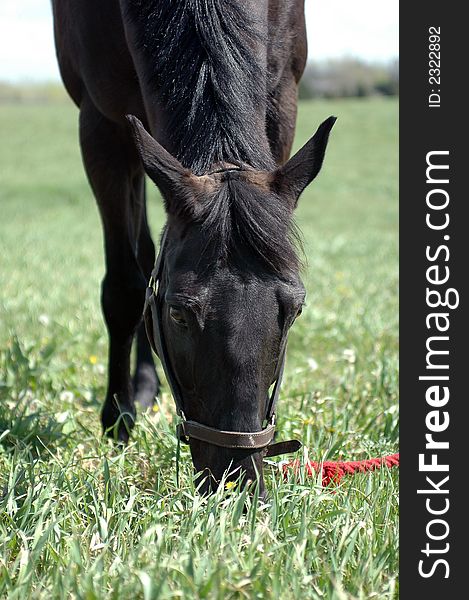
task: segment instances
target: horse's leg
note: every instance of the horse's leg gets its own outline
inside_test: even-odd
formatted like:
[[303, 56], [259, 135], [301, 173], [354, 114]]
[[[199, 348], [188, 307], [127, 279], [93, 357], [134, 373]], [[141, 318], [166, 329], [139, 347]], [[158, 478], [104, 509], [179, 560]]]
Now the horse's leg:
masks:
[[270, 106], [267, 118], [267, 132], [272, 153], [275, 160], [278, 165], [282, 165], [288, 160], [293, 142], [294, 138], [297, 112], [297, 84], [294, 76], [292, 72], [288, 70], [270, 96]]
[[269, 106], [267, 118], [267, 132], [272, 153], [274, 158], [278, 165], [284, 164], [289, 158], [294, 138], [297, 114], [298, 86], [306, 64], [307, 54], [307, 44], [303, 0], [297, 0], [295, 21], [290, 25], [295, 33], [292, 41], [292, 45], [287, 64], [285, 64], [282, 74], [279, 78], [275, 88], [270, 91], [269, 98]]
[[[139, 326], [137, 333], [136, 347], [136, 367], [134, 379], [135, 400], [144, 408], [151, 407], [159, 391], [160, 383], [155, 368], [151, 347], [147, 337], [144, 323], [142, 321]], [[151, 235], [147, 219], [145, 187], [145, 183], [143, 179], [140, 188], [140, 196], [142, 199], [142, 209], [140, 217], [140, 225], [138, 249], [138, 261], [146, 279], [148, 281], [155, 262], [155, 247]]]
[[104, 432], [120, 441], [127, 442], [135, 417], [135, 409], [130, 371], [130, 353], [134, 334], [141, 320], [146, 282], [136, 256], [137, 245], [135, 237], [138, 227], [133, 221], [132, 201], [136, 179], [144, 176], [130, 136], [126, 126], [117, 124], [109, 120], [100, 113], [89, 99], [84, 99], [80, 108], [80, 141], [86, 172], [98, 203], [103, 225], [105, 246], [106, 273], [102, 285], [102, 307], [109, 334], [108, 389], [101, 416]]

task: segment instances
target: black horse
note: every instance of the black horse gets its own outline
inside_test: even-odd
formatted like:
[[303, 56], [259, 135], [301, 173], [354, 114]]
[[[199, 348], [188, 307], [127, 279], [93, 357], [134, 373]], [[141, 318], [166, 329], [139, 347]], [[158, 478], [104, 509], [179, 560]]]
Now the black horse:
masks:
[[[80, 110], [79, 131], [84, 165], [99, 207], [104, 231], [106, 271], [102, 286], [102, 306], [110, 337], [108, 387], [102, 414], [103, 429], [125, 443], [135, 417], [135, 402], [150, 406], [160, 386], [141, 318], [147, 284], [156, 256], [147, 220], [144, 176], [146, 172], [162, 193], [167, 216], [164, 269], [160, 279], [161, 327], [167, 345], [167, 357], [180, 390], [185, 417], [218, 430], [256, 432], [262, 430], [271, 385], [277, 378], [289, 328], [299, 313], [305, 298], [294, 241], [292, 215], [300, 194], [320, 171], [333, 118], [324, 121], [313, 138], [288, 162], [296, 120], [297, 87], [307, 55], [303, 0], [53, 0], [56, 48], [61, 74], [66, 88]], [[213, 487], [227, 468], [244, 473], [245, 479], [259, 478], [262, 493], [262, 449], [226, 448], [190, 437], [190, 448], [196, 470], [209, 470]], [[133, 382], [130, 375], [130, 353], [135, 334], [137, 338], [137, 363]]]

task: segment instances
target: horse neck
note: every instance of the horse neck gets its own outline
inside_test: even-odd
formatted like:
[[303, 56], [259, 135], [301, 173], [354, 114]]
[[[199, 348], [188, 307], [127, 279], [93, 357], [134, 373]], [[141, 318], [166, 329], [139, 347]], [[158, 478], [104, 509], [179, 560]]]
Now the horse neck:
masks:
[[157, 3], [134, 4], [127, 2], [126, 25], [150, 123], [152, 130], [162, 144], [186, 166], [199, 174], [207, 172], [215, 162], [244, 162], [256, 168], [267, 168], [273, 165], [266, 130], [267, 96], [267, 57], [268, 19], [267, 0], [211, 0], [206, 3], [182, 0], [177, 3], [161, 0]]
[[273, 168], [274, 164], [271, 150], [265, 130], [265, 121], [259, 117], [250, 121], [250, 134], [240, 139], [235, 123], [232, 130], [223, 128], [220, 132], [216, 119], [209, 121], [202, 119], [202, 124], [197, 123], [183, 131], [174, 132], [167, 128], [163, 128], [159, 136], [164, 146], [187, 168], [196, 174], [201, 175], [223, 169], [246, 166], [262, 170], [269, 170]]

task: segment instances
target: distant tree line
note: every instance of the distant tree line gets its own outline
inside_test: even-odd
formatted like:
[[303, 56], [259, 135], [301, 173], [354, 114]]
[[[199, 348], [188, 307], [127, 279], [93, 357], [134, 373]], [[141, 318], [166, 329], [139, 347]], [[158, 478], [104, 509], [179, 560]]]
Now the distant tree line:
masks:
[[397, 96], [399, 92], [399, 63], [397, 59], [383, 64], [365, 62], [359, 59], [344, 58], [308, 63], [300, 85], [300, 99], [317, 98], [363, 97], [376, 95], [389, 96]]
[[[356, 59], [343, 58], [339, 59], [308, 63], [300, 85], [300, 99], [321, 98], [362, 97], [375, 95], [396, 96], [399, 92], [399, 64], [397, 59], [384, 64], [370, 63]], [[67, 102], [68, 98], [62, 85], [58, 82], [28, 83], [14, 84], [0, 81], [0, 103], [27, 103], [41, 104]]]
[[68, 97], [62, 84], [58, 82], [34, 82], [12, 83], [0, 81], [0, 103], [21, 104], [47, 104], [68, 102]]

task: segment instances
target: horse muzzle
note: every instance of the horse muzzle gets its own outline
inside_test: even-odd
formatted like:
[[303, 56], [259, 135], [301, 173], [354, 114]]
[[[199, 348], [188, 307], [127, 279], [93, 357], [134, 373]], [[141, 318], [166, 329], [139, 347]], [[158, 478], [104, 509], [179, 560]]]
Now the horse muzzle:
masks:
[[237, 484], [235, 489], [241, 489], [251, 482], [258, 484], [260, 497], [264, 497], [263, 460], [265, 453], [263, 449], [222, 448], [196, 439], [191, 439], [190, 446], [192, 461], [197, 474], [196, 484], [203, 495], [216, 491], [222, 482], [226, 484], [233, 483]]

